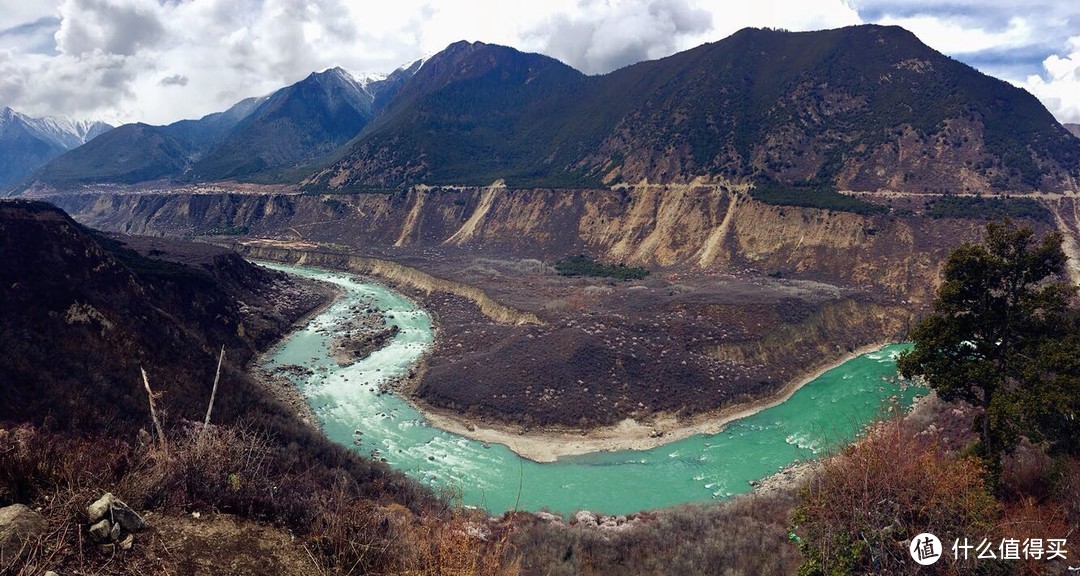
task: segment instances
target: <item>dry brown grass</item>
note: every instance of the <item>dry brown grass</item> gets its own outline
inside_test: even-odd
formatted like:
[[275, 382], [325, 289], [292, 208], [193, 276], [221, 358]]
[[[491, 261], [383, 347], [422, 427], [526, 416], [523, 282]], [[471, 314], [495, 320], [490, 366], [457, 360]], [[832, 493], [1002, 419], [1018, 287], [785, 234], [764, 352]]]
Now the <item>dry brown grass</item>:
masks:
[[[900, 418], [877, 425], [864, 439], [825, 461], [802, 494], [795, 516], [795, 531], [802, 539], [801, 548], [806, 558], [799, 574], [871, 573], [875, 572], [906, 573], [914, 566], [908, 554], [907, 543], [919, 533], [931, 532], [947, 543], [963, 537], [979, 539], [990, 535], [1000, 507], [985, 487], [983, 468], [974, 457], [956, 458], [944, 452], [931, 440], [920, 436]], [[968, 567], [938, 562], [930, 573], [948, 573]]]
[[310, 472], [283, 473], [272, 466], [273, 444], [267, 436], [253, 429], [213, 426], [200, 435], [197, 428], [172, 434], [167, 451], [152, 443], [128, 443], [103, 438], [81, 439], [24, 427], [0, 431], [0, 506], [21, 502], [39, 509], [50, 525], [45, 534], [29, 542], [0, 568], [0, 574], [41, 574], [46, 568], [66, 574], [139, 574], [161, 572], [160, 556], [167, 555], [168, 536], [157, 533], [140, 545], [161, 548], [145, 553], [102, 552], [88, 540], [85, 506], [109, 490], [138, 510], [176, 516], [197, 512], [229, 512], [244, 519], [268, 521], [299, 536], [315, 566], [324, 574], [509, 575], [518, 573], [505, 530], [494, 534], [480, 515], [445, 505], [420, 514], [389, 499], [373, 499], [362, 495], [371, 488], [341, 468], [327, 475]]
[[686, 505], [643, 515], [642, 521], [631, 528], [620, 531], [610, 531], [582, 525], [569, 526], [538, 521], [522, 527], [513, 537], [514, 549], [520, 554], [523, 573], [529, 575], [661, 575], [684, 576], [721, 574], [728, 576], [780, 575], [793, 573], [801, 560], [795, 546], [788, 542], [787, 530], [794, 499], [794, 492], [777, 491], [770, 494], [745, 495], [726, 502], [709, 505]]

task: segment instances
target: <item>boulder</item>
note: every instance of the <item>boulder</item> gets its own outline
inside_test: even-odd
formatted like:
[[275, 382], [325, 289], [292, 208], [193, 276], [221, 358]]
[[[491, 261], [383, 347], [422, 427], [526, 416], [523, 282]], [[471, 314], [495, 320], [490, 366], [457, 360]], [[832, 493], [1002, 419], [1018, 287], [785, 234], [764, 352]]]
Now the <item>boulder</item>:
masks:
[[561, 524], [564, 520], [558, 516], [548, 512], [540, 511], [542, 512], [535, 513], [538, 519], [544, 522]]
[[473, 523], [469, 523], [466, 527], [466, 534], [470, 537], [482, 541], [487, 541], [491, 536], [491, 532], [487, 527]]
[[114, 499], [111, 509], [113, 520], [121, 526], [126, 532], [138, 532], [144, 530], [149, 527], [148, 523], [137, 513], [121, 501]]
[[22, 504], [16, 504], [0, 508], [0, 565], [7, 563], [9, 558], [15, 558], [26, 541], [37, 537], [44, 533], [47, 527], [47, 522], [41, 515]]

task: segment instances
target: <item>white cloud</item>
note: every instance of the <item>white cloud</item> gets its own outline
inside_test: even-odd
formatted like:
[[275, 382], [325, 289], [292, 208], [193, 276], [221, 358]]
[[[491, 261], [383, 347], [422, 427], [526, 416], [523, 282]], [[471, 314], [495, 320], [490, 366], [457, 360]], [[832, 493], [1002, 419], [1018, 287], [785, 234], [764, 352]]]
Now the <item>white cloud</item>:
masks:
[[140, 69], [150, 69], [151, 63], [144, 62], [137, 64], [132, 62], [133, 57], [96, 52], [79, 56], [14, 55], [9, 51], [0, 51], [0, 102], [15, 102], [14, 107], [33, 116], [60, 115], [101, 118], [111, 122], [119, 118], [112, 111], [136, 99], [132, 84]]
[[629, 0], [621, 2], [609, 2], [596, 0], [583, 2], [575, 14], [557, 13], [528, 33], [542, 52], [562, 60], [588, 73], [601, 73], [643, 60], [665, 56], [677, 51], [684, 36], [696, 36], [709, 32], [712, 28], [713, 16], [709, 11], [691, 4], [686, 0]]
[[61, 24], [55, 36], [58, 49], [64, 54], [79, 55], [100, 51], [109, 54], [132, 55], [144, 48], [150, 48], [166, 40], [164, 36], [165, 29], [160, 20], [163, 12], [155, 0], [66, 0], [60, 6]]
[[1068, 41], [1067, 48], [1070, 52], [1063, 56], [1054, 54], [1046, 58], [1043, 63], [1045, 74], [1028, 76], [1026, 82], [1018, 83], [1044, 102], [1060, 121], [1065, 122], [1080, 123], [1080, 36], [1073, 36]]
[[715, 39], [719, 39], [746, 27], [762, 27], [781, 28], [796, 31], [827, 29], [864, 23], [856, 11], [844, 0], [761, 0], [750, 2], [741, 2], [736, 5], [714, 2], [711, 7], [716, 22]]
[[6, 30], [43, 19], [58, 16], [57, 3], [47, 1], [27, 1], [11, 0], [3, 2], [0, 12], [0, 31]]
[[659, 58], [711, 41], [719, 40], [745, 27], [769, 27], [802, 30], [832, 28], [861, 23], [857, 13], [841, 0], [764, 0], [759, 2], [734, 4], [716, 1], [670, 0], [584, 0], [569, 8], [553, 12], [539, 25], [527, 31], [523, 39], [528, 46], [558, 58], [587, 73], [601, 73], [642, 60]]
[[922, 15], [911, 17], [899, 17], [887, 16], [876, 22], [880, 24], [901, 26], [915, 34], [924, 43], [941, 52], [958, 56], [993, 49], [1000, 50], [1018, 47], [1031, 43], [1036, 32], [1028, 20], [1022, 17], [1013, 17], [1006, 28], [998, 30], [967, 26], [961, 21], [943, 19]]

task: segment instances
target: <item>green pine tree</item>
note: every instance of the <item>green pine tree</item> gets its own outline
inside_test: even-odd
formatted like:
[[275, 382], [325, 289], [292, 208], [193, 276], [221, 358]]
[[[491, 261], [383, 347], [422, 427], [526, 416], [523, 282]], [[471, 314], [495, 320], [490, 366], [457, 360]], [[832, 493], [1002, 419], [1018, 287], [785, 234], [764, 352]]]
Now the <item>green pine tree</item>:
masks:
[[916, 346], [899, 358], [897, 366], [905, 377], [921, 376], [946, 401], [962, 400], [983, 408], [974, 425], [980, 437], [978, 452], [993, 475], [1000, 470], [1000, 457], [1015, 447], [1021, 435], [1070, 451], [1076, 448], [1080, 414], [1080, 387], [1077, 360], [1080, 355], [1077, 314], [1068, 304], [1077, 287], [1066, 281], [1066, 256], [1062, 249], [1062, 234], [1053, 231], [1037, 243], [1032, 229], [1016, 226], [1007, 220], [988, 223], [983, 244], [964, 243], [951, 254], [945, 266], [944, 281], [937, 293], [933, 313], [920, 321], [910, 334]]

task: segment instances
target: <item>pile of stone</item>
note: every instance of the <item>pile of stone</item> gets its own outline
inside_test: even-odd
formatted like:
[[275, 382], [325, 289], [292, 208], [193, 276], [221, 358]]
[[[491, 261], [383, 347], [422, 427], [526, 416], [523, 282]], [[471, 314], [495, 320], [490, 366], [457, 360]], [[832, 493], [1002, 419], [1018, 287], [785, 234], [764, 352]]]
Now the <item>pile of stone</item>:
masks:
[[90, 524], [89, 530], [91, 537], [103, 551], [111, 551], [115, 549], [128, 550], [134, 545], [134, 533], [147, 529], [149, 525], [143, 518], [124, 503], [110, 493], [105, 493], [102, 497], [87, 507], [87, 514]]

